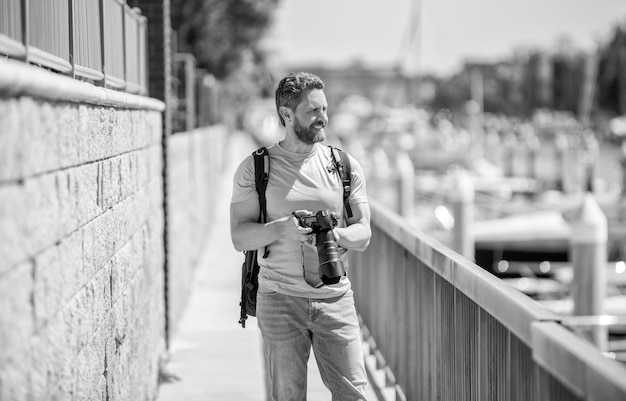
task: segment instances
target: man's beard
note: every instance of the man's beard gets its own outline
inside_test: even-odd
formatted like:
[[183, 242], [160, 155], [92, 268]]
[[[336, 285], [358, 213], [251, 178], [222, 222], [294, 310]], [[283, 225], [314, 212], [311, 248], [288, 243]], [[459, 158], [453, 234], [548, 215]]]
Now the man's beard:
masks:
[[293, 130], [296, 136], [301, 142], [311, 145], [316, 143], [321, 142], [325, 139], [325, 135], [323, 130], [318, 131], [314, 131], [311, 127], [312, 126], [306, 127], [300, 124], [297, 119], [294, 122]]

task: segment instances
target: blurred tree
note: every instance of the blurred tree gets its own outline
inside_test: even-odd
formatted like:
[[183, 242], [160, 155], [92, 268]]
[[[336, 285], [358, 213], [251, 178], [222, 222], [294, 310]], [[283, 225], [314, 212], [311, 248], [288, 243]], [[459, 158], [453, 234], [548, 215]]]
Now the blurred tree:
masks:
[[171, 16], [172, 28], [176, 31], [175, 42], [176, 51], [190, 53], [195, 57], [197, 66], [215, 77], [220, 84], [220, 94], [219, 99], [221, 120], [240, 128], [249, 103], [258, 97], [267, 97], [273, 95], [274, 79], [275, 74], [268, 62], [268, 55], [261, 46], [261, 42], [272, 23], [272, 18], [280, 0], [171, 0]]
[[599, 108], [614, 115], [626, 115], [626, 27], [618, 27], [615, 30], [614, 36], [608, 43], [605, 48], [601, 50], [598, 68], [597, 83], [597, 99]]
[[551, 70], [552, 79], [551, 108], [555, 110], [569, 112], [577, 115], [585, 77], [585, 65], [588, 58], [589, 54], [577, 49], [572, 39], [567, 36], [560, 36], [557, 40], [555, 46], [555, 50], [551, 58], [552, 72]]
[[469, 74], [461, 72], [448, 78], [444, 78], [437, 82], [437, 91], [430, 105], [429, 105], [433, 110], [448, 109], [454, 112], [458, 112], [462, 108], [463, 104], [471, 98], [470, 89]]
[[521, 92], [523, 95], [522, 101], [517, 105], [518, 111], [526, 115], [531, 115], [535, 109], [541, 108], [552, 107], [552, 96], [554, 81], [552, 71], [552, 65], [551, 56], [545, 52], [534, 49], [528, 51], [522, 67], [522, 79]]
[[554, 110], [565, 111], [576, 113], [578, 108], [578, 103], [581, 92], [584, 75], [584, 57], [568, 58], [556, 55], [553, 60], [553, 74], [554, 78], [552, 96], [552, 107]]
[[[243, 63], [245, 58], [251, 55], [254, 63], [258, 68], [266, 69], [266, 55], [260, 47], [260, 41], [270, 26], [273, 14], [280, 0], [172, 0], [171, 7], [172, 28], [177, 31], [177, 43], [179, 51], [192, 53], [197, 61], [198, 67], [206, 70], [218, 79], [225, 79], [239, 69]], [[262, 84], [266, 74], [262, 72], [254, 74], [256, 79], [260, 79]]]

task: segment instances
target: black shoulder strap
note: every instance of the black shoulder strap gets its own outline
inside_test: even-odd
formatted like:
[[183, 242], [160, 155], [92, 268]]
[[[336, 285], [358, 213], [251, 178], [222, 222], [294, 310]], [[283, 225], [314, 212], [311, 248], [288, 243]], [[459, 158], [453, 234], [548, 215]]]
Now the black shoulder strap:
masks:
[[333, 160], [342, 182], [343, 192], [343, 199], [344, 207], [349, 218], [353, 216], [353, 214], [349, 202], [349, 198], [351, 191], [351, 167], [348, 154], [338, 148], [331, 146], [330, 147]]
[[[256, 190], [259, 196], [260, 212], [258, 222], [263, 223], [267, 222], [266, 194], [266, 190], [269, 178], [269, 169], [270, 165], [269, 158], [269, 154], [266, 147], [261, 147], [253, 153], [255, 168], [255, 184]], [[266, 258], [269, 254], [269, 250], [266, 246], [263, 257]]]

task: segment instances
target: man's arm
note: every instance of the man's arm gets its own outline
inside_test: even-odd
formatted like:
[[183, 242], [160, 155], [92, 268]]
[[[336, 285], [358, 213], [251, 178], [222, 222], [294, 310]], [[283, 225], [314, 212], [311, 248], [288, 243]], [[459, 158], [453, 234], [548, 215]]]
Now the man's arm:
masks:
[[349, 250], [364, 251], [369, 244], [371, 236], [370, 219], [370, 213], [369, 204], [365, 202], [354, 205], [351, 205], [353, 216], [347, 220], [348, 226], [334, 229], [335, 237], [338, 237], [337, 240], [338, 245]]
[[267, 223], [257, 223], [260, 210], [258, 199], [251, 199], [231, 204], [230, 209], [230, 218], [231, 238], [235, 249], [239, 251], [259, 249], [272, 243], [283, 237], [288, 237], [300, 242], [306, 242], [309, 238], [312, 229], [308, 227], [301, 227], [294, 215], [289, 215]]

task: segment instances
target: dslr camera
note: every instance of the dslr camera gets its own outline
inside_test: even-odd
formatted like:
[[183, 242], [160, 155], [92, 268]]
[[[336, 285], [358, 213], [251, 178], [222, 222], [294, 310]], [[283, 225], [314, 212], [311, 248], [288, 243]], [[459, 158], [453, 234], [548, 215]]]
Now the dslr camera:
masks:
[[335, 284], [339, 282], [342, 276], [346, 274], [342, 261], [339, 256], [339, 248], [332, 231], [337, 225], [340, 217], [335, 213], [324, 210], [320, 210], [315, 214], [306, 215], [297, 218], [301, 227], [310, 227], [316, 236], [316, 243], [318, 254], [319, 266], [318, 270], [320, 278], [324, 284]]

